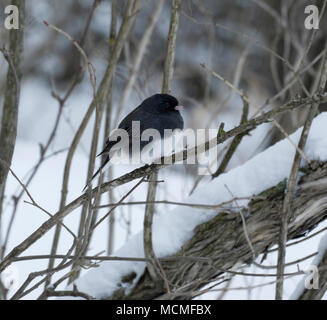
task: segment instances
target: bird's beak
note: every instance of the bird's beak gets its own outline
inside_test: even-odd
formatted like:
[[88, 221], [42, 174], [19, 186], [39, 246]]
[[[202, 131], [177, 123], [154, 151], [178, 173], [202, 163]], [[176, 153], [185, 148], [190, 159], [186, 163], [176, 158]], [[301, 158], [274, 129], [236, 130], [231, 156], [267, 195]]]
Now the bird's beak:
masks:
[[179, 111], [184, 109], [185, 108], [181, 105], [179, 105], [175, 107], [175, 110]]

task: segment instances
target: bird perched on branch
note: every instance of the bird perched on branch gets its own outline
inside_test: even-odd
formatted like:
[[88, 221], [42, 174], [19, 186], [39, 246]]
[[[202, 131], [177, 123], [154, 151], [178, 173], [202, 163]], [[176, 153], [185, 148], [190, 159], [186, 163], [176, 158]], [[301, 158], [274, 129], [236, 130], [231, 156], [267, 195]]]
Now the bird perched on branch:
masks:
[[[160, 135], [160, 139], [164, 138], [165, 129], [173, 130], [178, 129], [182, 130], [184, 126], [183, 119], [179, 111], [183, 109], [176, 98], [168, 94], [156, 94], [146, 99], [120, 122], [118, 129], [123, 129], [127, 134], [127, 138], [125, 142], [125, 146], [129, 151], [130, 156], [133, 149], [133, 144], [139, 144], [139, 150], [141, 151], [151, 142], [155, 144], [156, 140], [143, 141], [141, 138], [143, 132], [148, 129], [155, 129]], [[107, 139], [104, 149], [98, 156], [106, 154], [106, 156], [100, 168], [96, 171], [91, 180], [93, 180], [107, 165], [111, 159], [111, 154], [117, 149], [118, 143], [121, 149], [122, 142], [119, 139], [113, 140], [113, 136], [115, 131], [114, 129], [112, 133]], [[139, 131], [135, 132], [133, 129], [133, 123], [139, 123]]]

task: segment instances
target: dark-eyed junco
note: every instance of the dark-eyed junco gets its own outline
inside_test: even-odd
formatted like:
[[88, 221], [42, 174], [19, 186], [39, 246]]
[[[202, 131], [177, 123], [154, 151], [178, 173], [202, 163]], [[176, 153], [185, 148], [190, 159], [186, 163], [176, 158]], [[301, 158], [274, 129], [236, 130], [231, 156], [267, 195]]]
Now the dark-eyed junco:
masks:
[[[152, 141], [142, 141], [141, 138], [142, 133], [147, 129], [154, 129], [158, 131], [162, 140], [164, 136], [165, 129], [175, 130], [176, 129], [183, 129], [184, 125], [183, 119], [179, 111], [183, 108], [175, 97], [168, 94], [156, 94], [146, 99], [120, 122], [118, 129], [122, 129], [126, 131], [128, 135], [128, 140], [127, 142], [129, 150], [131, 151], [133, 142], [137, 141], [140, 145], [140, 151]], [[110, 159], [110, 152], [115, 149], [115, 145], [120, 141], [118, 140], [114, 141], [113, 142], [110, 135], [106, 141], [105, 149], [97, 156], [105, 154], [107, 155], [105, 159], [100, 167], [93, 176], [92, 181], [99, 173], [108, 163]], [[135, 136], [135, 131], [132, 135], [132, 122], [139, 122], [139, 135]]]

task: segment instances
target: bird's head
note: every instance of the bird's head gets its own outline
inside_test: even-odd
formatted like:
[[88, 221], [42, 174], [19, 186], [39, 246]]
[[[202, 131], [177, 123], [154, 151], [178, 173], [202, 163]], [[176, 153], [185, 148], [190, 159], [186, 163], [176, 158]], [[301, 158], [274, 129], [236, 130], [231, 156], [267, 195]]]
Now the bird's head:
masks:
[[162, 113], [181, 110], [183, 107], [179, 105], [179, 104], [178, 100], [174, 97], [168, 94], [156, 94], [144, 100], [142, 104], [146, 107], [147, 111], [149, 111], [155, 113]]

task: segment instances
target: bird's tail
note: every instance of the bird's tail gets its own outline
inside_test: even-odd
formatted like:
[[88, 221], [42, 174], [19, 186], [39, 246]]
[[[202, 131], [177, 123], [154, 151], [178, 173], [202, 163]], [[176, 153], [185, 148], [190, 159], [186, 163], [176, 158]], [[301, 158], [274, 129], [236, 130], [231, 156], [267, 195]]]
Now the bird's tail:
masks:
[[93, 180], [102, 170], [107, 164], [109, 161], [110, 160], [109, 155], [105, 158], [105, 159], [100, 167], [94, 174], [88, 184], [84, 187], [83, 191], [85, 190], [90, 182], [93, 181]]
[[102, 155], [108, 151], [105, 149], [103, 151], [98, 154], [97, 153], [97, 157], [98, 157]]

